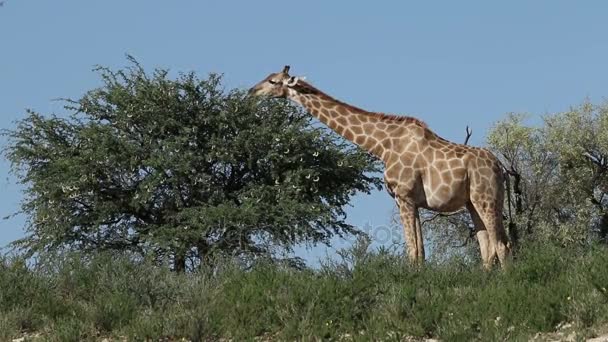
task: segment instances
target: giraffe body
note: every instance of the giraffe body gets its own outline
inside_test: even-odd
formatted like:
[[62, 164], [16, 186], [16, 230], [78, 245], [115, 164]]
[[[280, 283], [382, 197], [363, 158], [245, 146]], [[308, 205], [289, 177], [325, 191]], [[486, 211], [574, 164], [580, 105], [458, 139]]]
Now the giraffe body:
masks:
[[502, 209], [504, 198], [503, 175], [501, 164], [493, 154], [485, 149], [458, 144], [445, 140], [434, 133], [421, 121], [413, 117], [389, 115], [366, 111], [335, 99], [296, 77], [289, 76], [287, 65], [282, 72], [271, 74], [251, 89], [250, 94], [288, 98], [305, 107], [310, 113], [339, 134], [378, 157], [385, 165], [384, 179], [388, 192], [394, 197], [399, 209], [410, 260], [421, 263], [424, 259], [424, 249], [418, 209], [423, 208], [439, 212], [450, 212], [466, 207], [471, 214], [475, 227], [484, 266], [490, 268], [497, 255], [503, 267], [509, 252], [503, 225]]

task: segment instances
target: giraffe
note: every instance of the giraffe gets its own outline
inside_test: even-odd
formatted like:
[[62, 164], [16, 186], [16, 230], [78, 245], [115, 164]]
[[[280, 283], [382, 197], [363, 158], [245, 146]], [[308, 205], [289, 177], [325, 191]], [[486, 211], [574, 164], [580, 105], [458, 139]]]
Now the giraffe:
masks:
[[385, 165], [384, 179], [387, 190], [396, 201], [403, 227], [409, 259], [418, 265], [424, 261], [425, 255], [418, 208], [423, 208], [438, 212], [451, 212], [465, 207], [470, 212], [480, 249], [483, 266], [490, 269], [497, 256], [503, 269], [510, 253], [503, 224], [502, 210], [504, 197], [504, 177], [502, 165], [492, 153], [484, 149], [450, 142], [440, 137], [428, 128], [424, 122], [413, 117], [393, 115], [367, 111], [338, 100], [317, 89], [302, 78], [289, 75], [289, 65], [280, 72], [271, 74], [249, 90], [249, 96], [266, 96], [289, 99], [302, 106], [311, 114], [337, 133], [380, 159]]

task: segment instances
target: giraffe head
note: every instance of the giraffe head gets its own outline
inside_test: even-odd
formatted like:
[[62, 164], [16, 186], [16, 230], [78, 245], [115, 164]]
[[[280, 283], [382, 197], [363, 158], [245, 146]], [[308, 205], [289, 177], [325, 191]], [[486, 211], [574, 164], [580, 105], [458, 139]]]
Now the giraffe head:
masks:
[[289, 75], [290, 66], [285, 66], [281, 72], [271, 74], [250, 89], [248, 93], [249, 95], [254, 96], [287, 97], [289, 94], [289, 89], [295, 86], [298, 82], [298, 77], [292, 76]]

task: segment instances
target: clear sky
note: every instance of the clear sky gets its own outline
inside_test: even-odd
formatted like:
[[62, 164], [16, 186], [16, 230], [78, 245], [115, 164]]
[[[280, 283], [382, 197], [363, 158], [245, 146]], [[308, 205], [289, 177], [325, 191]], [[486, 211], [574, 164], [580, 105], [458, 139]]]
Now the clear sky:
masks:
[[[488, 128], [508, 112], [529, 112], [537, 118], [544, 113], [566, 110], [588, 98], [595, 102], [604, 101], [608, 91], [608, 2], [604, 1], [417, 1], [249, 1], [153, 1], [147, 0], [61, 1], [6, 0], [0, 10], [0, 115], [2, 128], [12, 128], [28, 107], [43, 113], [62, 113], [61, 104], [52, 100], [61, 97], [76, 98], [100, 84], [98, 76], [90, 70], [97, 64], [117, 68], [128, 65], [124, 54], [134, 55], [145, 68], [164, 67], [176, 72], [194, 70], [202, 76], [210, 72], [225, 73], [226, 88], [250, 86], [289, 63], [293, 74], [308, 76], [309, 81], [333, 96], [369, 110], [412, 115], [424, 119], [440, 136], [462, 142], [466, 124], [473, 128], [472, 144], [482, 145]], [[389, 225], [393, 202], [384, 191], [356, 197], [348, 211], [351, 224], [379, 227]], [[9, 174], [7, 162], [0, 161], [0, 216], [16, 211], [21, 197], [20, 188]], [[23, 216], [0, 222], [0, 246], [22, 236]], [[298, 250], [298, 254], [312, 261], [327, 251], [322, 248], [312, 251]], [[391, 233], [399, 238], [402, 233], [398, 230]], [[338, 247], [347, 244], [336, 240]]]

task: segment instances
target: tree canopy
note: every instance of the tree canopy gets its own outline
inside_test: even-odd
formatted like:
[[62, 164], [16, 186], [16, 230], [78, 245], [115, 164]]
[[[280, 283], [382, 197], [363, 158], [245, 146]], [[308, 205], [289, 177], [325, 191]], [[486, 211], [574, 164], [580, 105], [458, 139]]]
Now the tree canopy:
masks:
[[525, 124], [525, 114], [511, 114], [495, 125], [488, 138], [489, 145], [503, 158], [505, 164], [515, 176], [514, 193], [514, 206], [516, 210], [516, 218], [522, 237], [532, 239], [548, 239], [563, 243], [586, 243], [592, 240], [608, 241], [608, 104], [596, 105], [586, 102], [565, 112], [543, 116], [542, 125], [534, 126]]
[[176, 79], [170, 78], [168, 70], [158, 68], [150, 74], [131, 58], [131, 67], [116, 71], [103, 67], [96, 68], [103, 82], [101, 87], [87, 92], [79, 99], [65, 101], [66, 114], [46, 116], [30, 110], [13, 130], [3, 131], [10, 141], [4, 151], [25, 189], [22, 212], [27, 215], [27, 236], [15, 244], [30, 253], [61, 250], [119, 250], [154, 256], [180, 270], [204, 261], [210, 255], [217, 252], [242, 257], [269, 255], [278, 249], [289, 250], [296, 243], [327, 243], [332, 236], [357, 233], [357, 229], [345, 222], [344, 208], [356, 191], [367, 192], [381, 185], [378, 163], [370, 156], [314, 122], [312, 117], [286, 101], [248, 98], [241, 90], [224, 90], [221, 76], [214, 73], [201, 80], [193, 73], [180, 74]]

